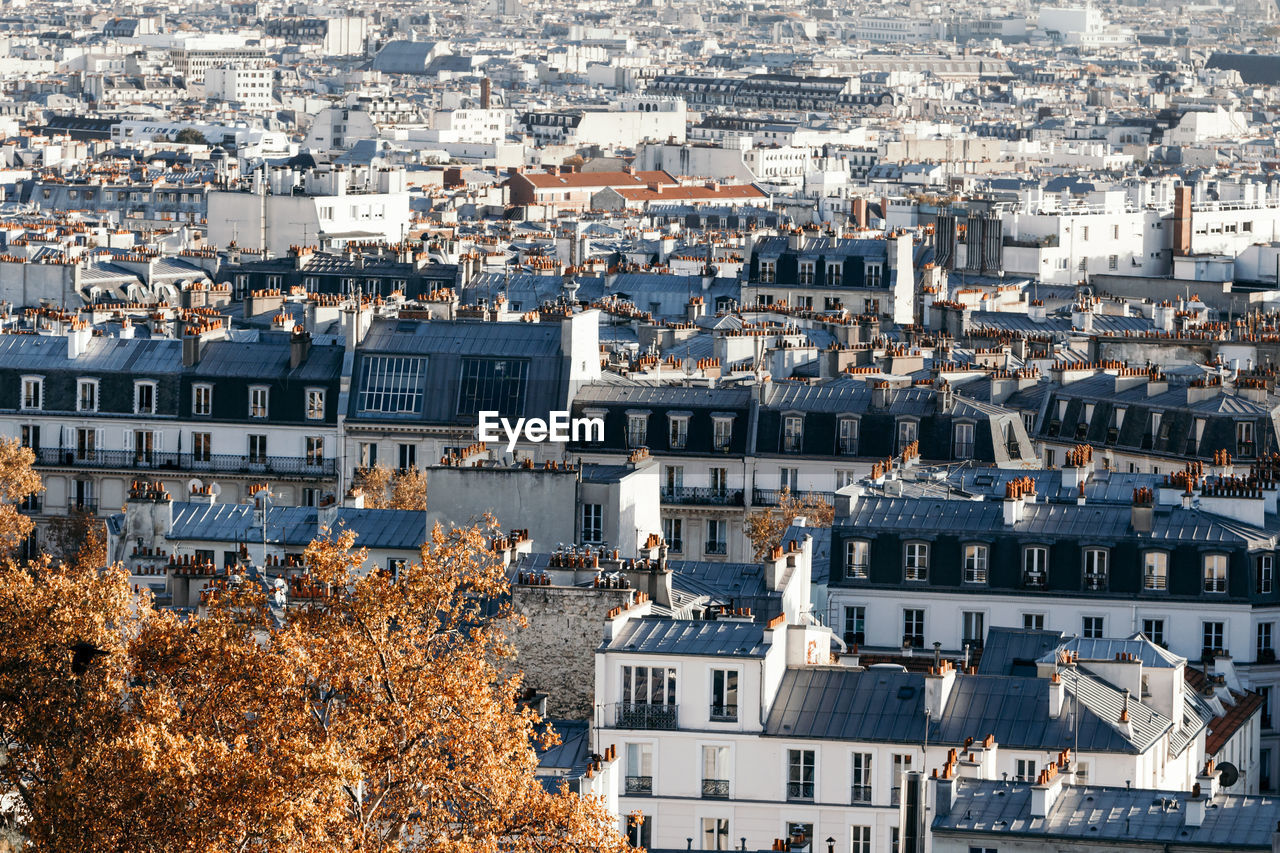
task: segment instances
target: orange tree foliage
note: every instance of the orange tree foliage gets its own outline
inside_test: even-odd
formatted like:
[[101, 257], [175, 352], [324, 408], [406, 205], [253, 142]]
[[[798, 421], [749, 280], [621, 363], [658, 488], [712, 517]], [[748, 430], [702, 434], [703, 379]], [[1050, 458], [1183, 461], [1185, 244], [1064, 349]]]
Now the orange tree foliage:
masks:
[[17, 507], [24, 499], [43, 491], [39, 475], [32, 469], [35, 459], [31, 450], [22, 446], [19, 440], [0, 438], [0, 552], [7, 553], [20, 544], [33, 529], [34, 525], [27, 517], [19, 513]]
[[744, 532], [753, 546], [755, 559], [761, 560], [780, 544], [787, 529], [797, 518], [805, 517], [809, 527], [828, 527], [833, 523], [834, 507], [821, 495], [807, 494], [799, 498], [795, 497], [789, 488], [784, 488], [780, 494], [779, 506], [775, 508], [762, 508], [749, 514], [744, 524]]
[[426, 472], [413, 467], [393, 471], [387, 465], [379, 464], [359, 470], [355, 483], [364, 493], [366, 508], [395, 509], [426, 511]]
[[364, 559], [350, 532], [315, 540], [304, 554], [311, 579], [324, 593], [275, 614], [261, 585], [232, 581], [210, 596], [200, 615], [185, 619], [136, 597], [124, 571], [49, 562], [0, 568], [0, 742], [12, 745], [0, 763], [0, 787], [20, 794], [23, 827], [34, 851], [271, 851], [275, 853], [334, 851], [513, 851], [517, 853], [624, 852], [628, 849], [599, 800], [546, 790], [535, 777], [536, 717], [515, 702], [519, 679], [502, 674], [511, 652], [503, 638], [505, 580], [480, 528], [436, 529], [417, 562], [393, 579], [383, 572], [359, 576]]

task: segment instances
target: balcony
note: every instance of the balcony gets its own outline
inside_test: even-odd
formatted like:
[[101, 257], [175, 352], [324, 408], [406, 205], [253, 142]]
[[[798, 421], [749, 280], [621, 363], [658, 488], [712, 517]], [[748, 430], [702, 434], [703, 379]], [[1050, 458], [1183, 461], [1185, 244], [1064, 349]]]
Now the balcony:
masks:
[[1040, 572], [1028, 571], [1023, 573], [1023, 584], [1025, 588], [1032, 589], [1043, 589], [1045, 585], [1045, 572]]
[[78, 499], [72, 498], [69, 503], [69, 510], [96, 515], [98, 511], [98, 500], [94, 498]]
[[787, 800], [790, 802], [814, 802], [814, 782], [787, 782]]
[[[765, 489], [755, 488], [752, 494], [753, 505], [764, 506], [779, 506], [783, 489]], [[819, 491], [804, 491], [790, 490], [790, 494], [793, 500], [802, 500], [807, 498], [820, 499], [830, 502], [831, 494]]]
[[709, 715], [711, 721], [720, 722], [736, 722], [738, 719], [738, 708], [736, 704], [727, 704], [725, 705], [711, 705]]
[[1107, 587], [1106, 574], [1086, 573], [1084, 580], [1084, 586], [1087, 591], [1105, 591]]
[[1157, 574], [1149, 573], [1144, 575], [1144, 590], [1149, 591], [1163, 591], [1167, 590], [1167, 576], [1163, 574]]
[[146, 470], [261, 475], [284, 475], [311, 478], [331, 478], [336, 476], [336, 460], [332, 458], [309, 462], [305, 457], [258, 456], [225, 454], [198, 455], [189, 452], [153, 451], [149, 453], [127, 450], [104, 450], [80, 451], [73, 449], [41, 448], [35, 452], [37, 465], [45, 466], [104, 469]]
[[625, 776], [625, 794], [630, 795], [652, 795], [652, 776]]
[[870, 785], [853, 785], [851, 788], [851, 804], [869, 804], [872, 800], [872, 789]]
[[615, 705], [614, 724], [616, 728], [658, 730], [677, 730], [677, 705], [618, 703]]
[[671, 504], [694, 505], [729, 506], [743, 506], [743, 489], [725, 489], [710, 487], [669, 487], [661, 489], [661, 502]]
[[702, 797], [712, 799], [728, 799], [729, 795], [729, 781], [718, 779], [702, 779]]

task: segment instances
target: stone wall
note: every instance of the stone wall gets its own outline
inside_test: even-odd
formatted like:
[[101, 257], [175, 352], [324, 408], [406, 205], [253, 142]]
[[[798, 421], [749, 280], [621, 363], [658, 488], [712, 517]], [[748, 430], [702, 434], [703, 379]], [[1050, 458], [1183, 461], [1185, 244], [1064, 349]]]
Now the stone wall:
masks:
[[518, 653], [516, 663], [525, 673], [525, 685], [548, 695], [547, 709], [549, 717], [587, 720], [591, 719], [594, 700], [594, 677], [595, 651], [602, 641], [606, 614], [613, 607], [629, 603], [636, 590], [628, 589], [606, 589], [554, 586], [512, 585], [513, 609], [527, 620], [528, 626], [516, 631], [512, 639]]

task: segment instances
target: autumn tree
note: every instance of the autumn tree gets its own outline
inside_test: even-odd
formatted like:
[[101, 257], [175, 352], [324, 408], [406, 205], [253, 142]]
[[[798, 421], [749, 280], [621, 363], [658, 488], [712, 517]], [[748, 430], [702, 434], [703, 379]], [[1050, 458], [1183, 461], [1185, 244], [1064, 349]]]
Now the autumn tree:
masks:
[[272, 617], [273, 586], [226, 575], [207, 593], [199, 615], [187, 619], [154, 608], [146, 595], [136, 599], [124, 571], [50, 562], [0, 569], [0, 741], [12, 745], [0, 766], [0, 784], [19, 793], [25, 830], [34, 851], [156, 851], [315, 853], [322, 851], [480, 851], [621, 853], [628, 849], [599, 800], [546, 790], [535, 775], [538, 720], [516, 702], [520, 678], [504, 674], [512, 652], [505, 641], [506, 581], [482, 528], [437, 529], [414, 564], [396, 574], [361, 571], [367, 557], [348, 532], [315, 540], [305, 551], [306, 577], [293, 582], [295, 594], [282, 619]]
[[29, 535], [34, 528], [34, 523], [19, 511], [20, 505], [25, 499], [44, 491], [39, 475], [32, 469], [35, 459], [33, 452], [17, 439], [0, 438], [0, 554], [8, 554]]
[[830, 527], [834, 518], [834, 507], [821, 495], [809, 493], [796, 497], [789, 488], [784, 488], [779, 494], [779, 506], [775, 508], [763, 507], [748, 514], [743, 530], [753, 547], [755, 560], [762, 559], [781, 543], [785, 531], [799, 518], [804, 517], [809, 527]]
[[382, 463], [359, 470], [354, 484], [364, 492], [365, 507], [383, 509], [426, 510], [427, 474], [415, 467], [393, 470]]

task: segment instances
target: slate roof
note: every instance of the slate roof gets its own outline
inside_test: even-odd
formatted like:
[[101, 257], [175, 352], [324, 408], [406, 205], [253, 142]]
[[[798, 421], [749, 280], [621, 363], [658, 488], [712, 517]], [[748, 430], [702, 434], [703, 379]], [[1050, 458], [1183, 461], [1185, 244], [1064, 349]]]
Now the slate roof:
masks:
[[82, 371], [111, 371], [149, 375], [174, 374], [182, 372], [179, 341], [166, 339], [125, 339], [94, 336], [90, 338], [84, 353], [74, 361], [67, 358], [67, 344], [65, 336], [30, 335], [2, 335], [0, 339], [0, 367], [25, 370], [43, 370], [74, 369]]
[[[969, 737], [980, 739], [991, 733], [1002, 747], [1013, 749], [1056, 750], [1077, 744], [1081, 752], [1141, 753], [1150, 748], [1173, 723], [1150, 707], [1130, 699], [1131, 731], [1125, 732], [1118, 722], [1123, 699], [1121, 692], [1083, 672], [1064, 670], [1063, 680], [1070, 698], [1064, 713], [1055, 719], [1048, 714], [1048, 680], [1031, 677], [976, 675], [957, 676], [941, 717], [927, 721], [929, 742], [960, 745]], [[924, 674], [834, 667], [807, 667], [787, 670], [765, 726], [767, 736], [879, 742], [909, 742], [922, 740], [925, 732], [924, 699]]]
[[[174, 502], [168, 539], [228, 542], [262, 542], [262, 527], [253, 524], [253, 507], [246, 504], [207, 504], [191, 502]], [[356, 531], [358, 547], [417, 551], [425, 535], [424, 514], [418, 511], [345, 508], [336, 509], [331, 528]], [[318, 510], [313, 507], [269, 507], [267, 517], [267, 538], [270, 543], [304, 547], [318, 535]]]
[[1185, 818], [1188, 793], [1064, 784], [1046, 818], [1031, 817], [1031, 785], [1023, 783], [960, 779], [957, 783], [957, 795], [948, 814], [934, 818], [934, 833], [1032, 838], [1047, 846], [1057, 839], [1089, 842], [1099, 850], [1109, 842], [1119, 845], [1127, 843], [1169, 844], [1173, 850], [1183, 846], [1232, 850], [1271, 850], [1272, 833], [1280, 818], [1280, 798], [1221, 794], [1208, 804], [1201, 827], [1188, 827]]
[[699, 656], [731, 655], [735, 657], [763, 657], [768, 645], [764, 638], [764, 626], [759, 623], [731, 620], [701, 620], [641, 618], [628, 621], [615, 632], [613, 639], [600, 645], [601, 650], [634, 654], [686, 655]]

